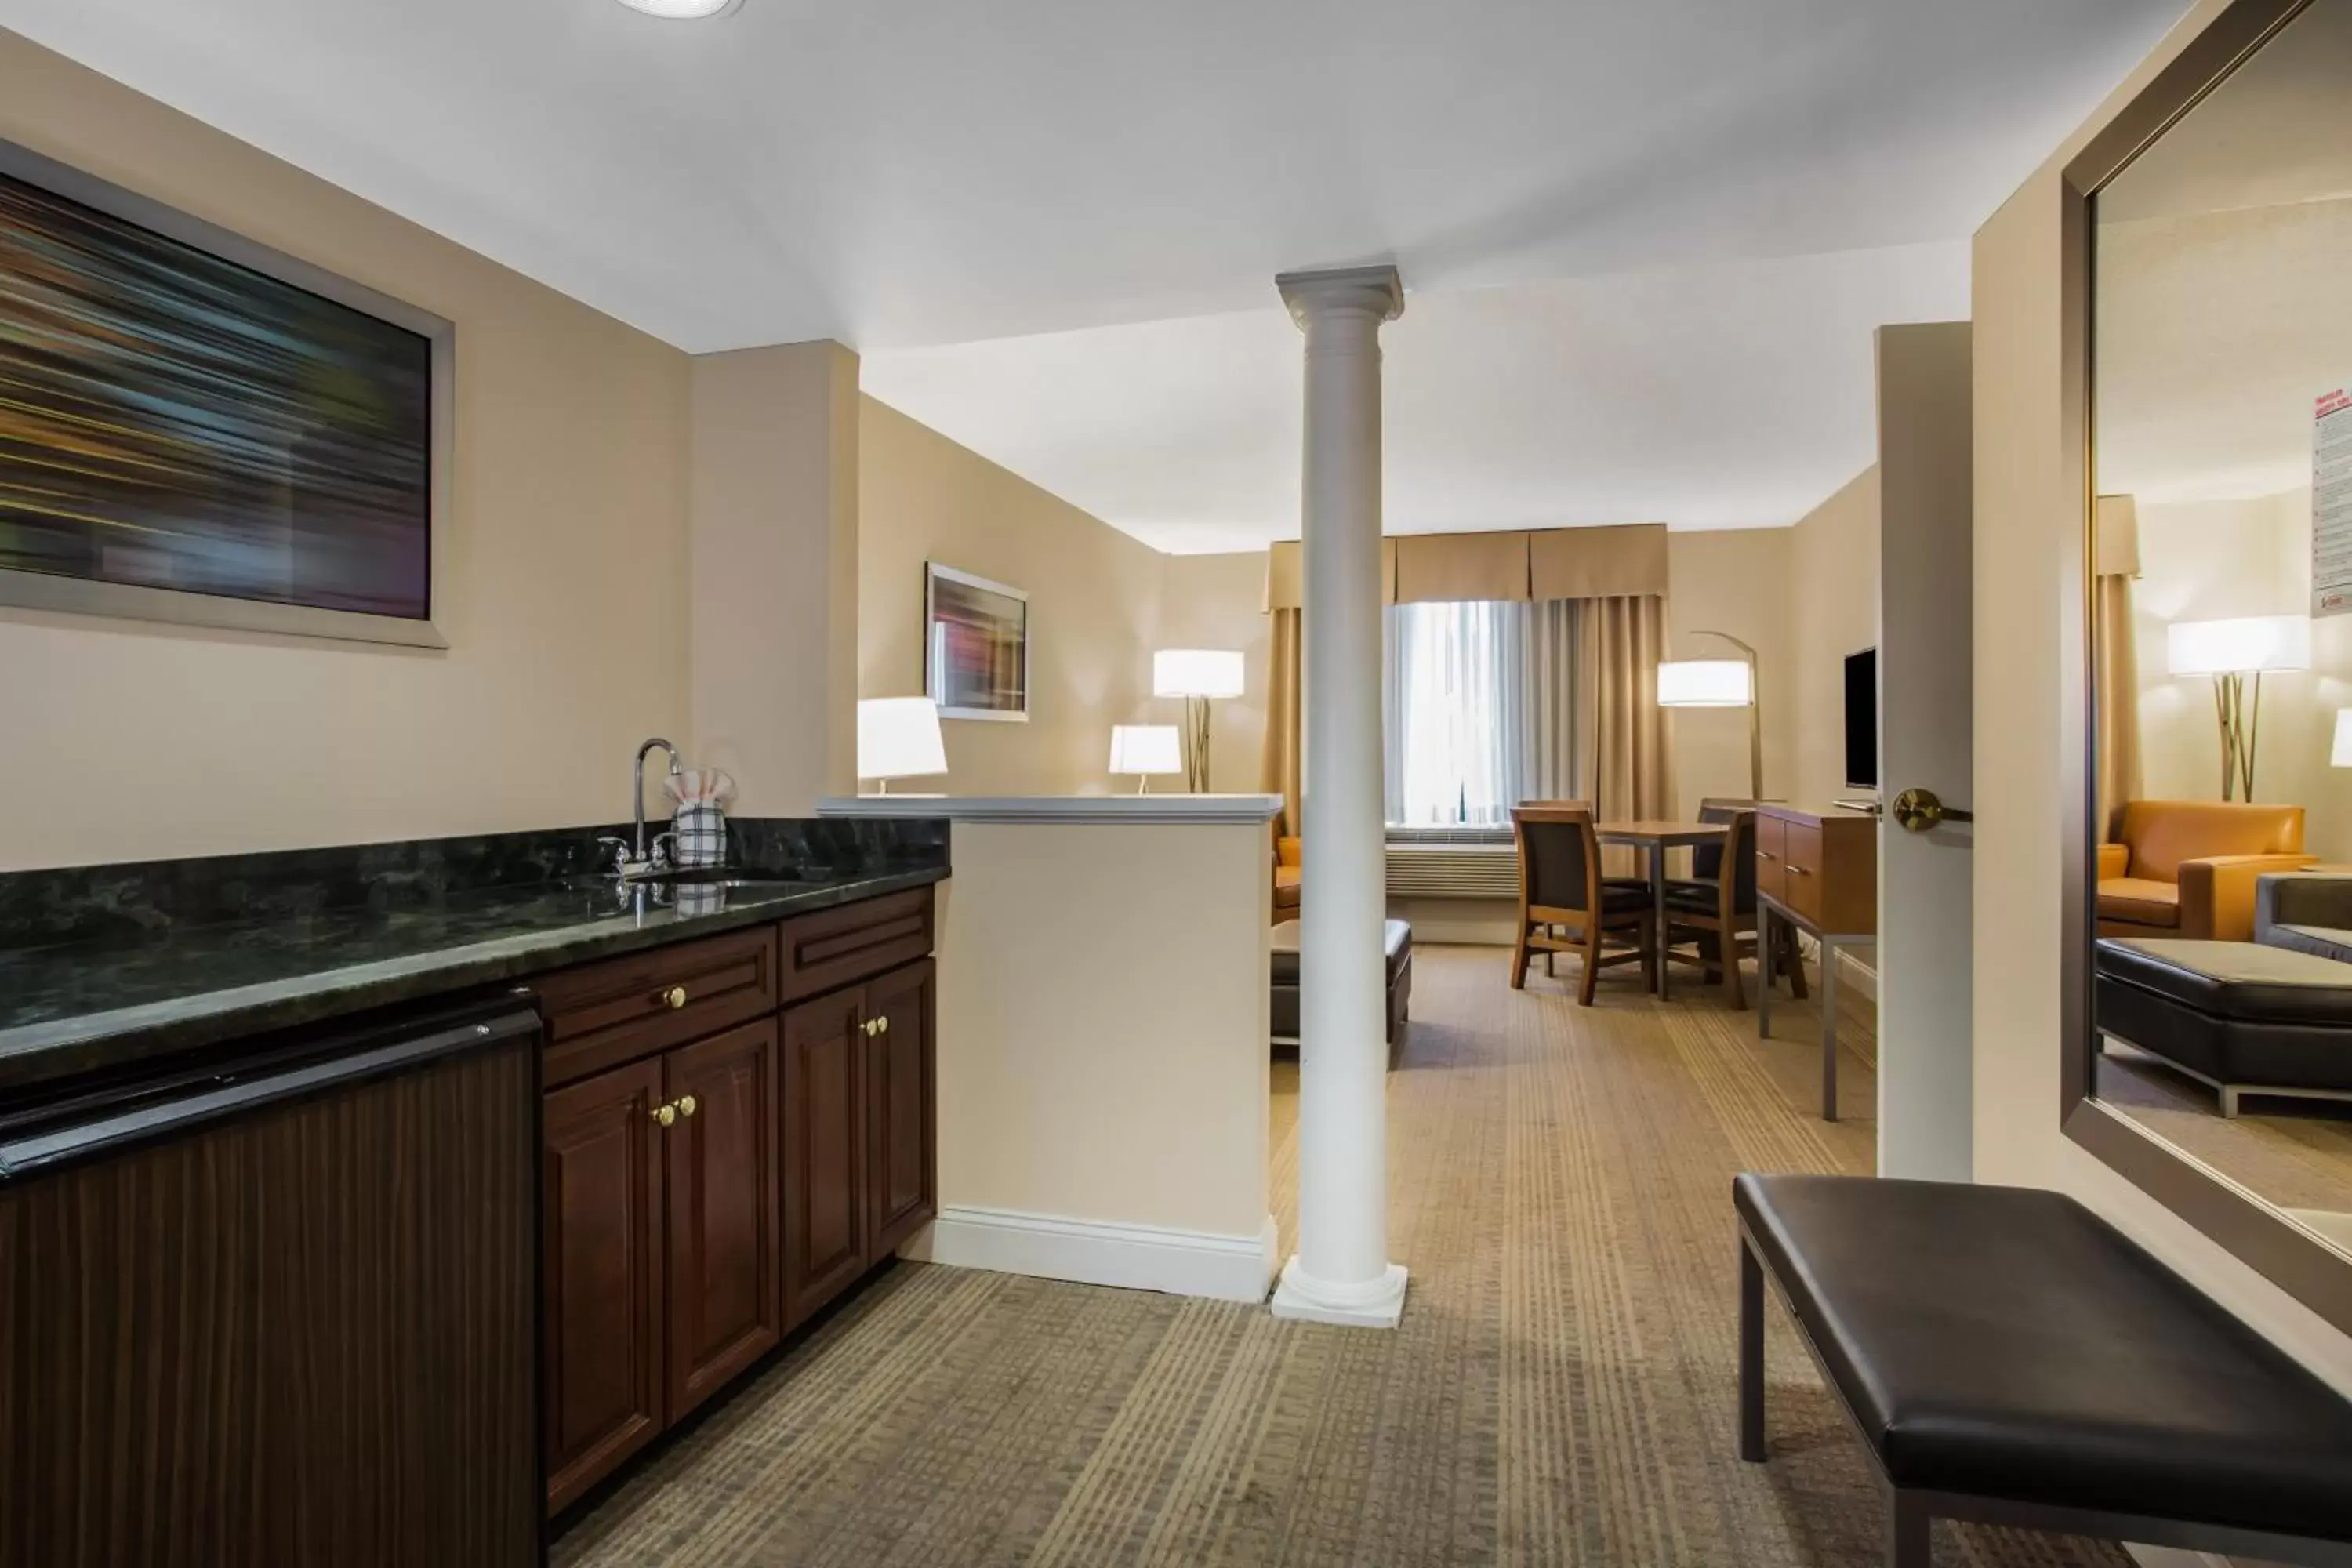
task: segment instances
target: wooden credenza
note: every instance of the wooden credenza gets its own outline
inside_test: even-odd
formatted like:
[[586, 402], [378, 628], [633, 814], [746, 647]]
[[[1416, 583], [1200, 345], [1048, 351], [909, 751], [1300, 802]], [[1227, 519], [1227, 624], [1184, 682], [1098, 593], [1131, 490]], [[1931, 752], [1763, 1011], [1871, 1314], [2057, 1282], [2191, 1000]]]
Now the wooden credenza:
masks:
[[727, 1386], [934, 1216], [937, 1195], [932, 895], [926, 888], [560, 972], [535, 982], [547, 1029], [543, 1173], [543, 1389], [548, 1511], [562, 1510], [666, 1429]]
[[1822, 1118], [1837, 1121], [1837, 953], [1841, 948], [1873, 942], [1876, 933], [1877, 816], [1850, 810], [1822, 811], [1769, 803], [1757, 807], [1757, 881], [1759, 899], [1759, 1004], [1758, 1013], [1759, 1037], [1770, 1032], [1772, 923], [1785, 920], [1816, 940], [1822, 946]]

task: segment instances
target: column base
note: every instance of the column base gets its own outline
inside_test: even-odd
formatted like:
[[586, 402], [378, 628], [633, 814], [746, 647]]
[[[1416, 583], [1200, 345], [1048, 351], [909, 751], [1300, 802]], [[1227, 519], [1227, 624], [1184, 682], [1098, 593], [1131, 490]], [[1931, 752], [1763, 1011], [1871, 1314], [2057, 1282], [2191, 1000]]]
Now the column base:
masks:
[[1381, 1277], [1365, 1284], [1341, 1285], [1319, 1280], [1307, 1274], [1295, 1255], [1284, 1268], [1269, 1306], [1273, 1315], [1279, 1318], [1348, 1327], [1394, 1329], [1399, 1325], [1406, 1292], [1407, 1270], [1402, 1264], [1390, 1264]]

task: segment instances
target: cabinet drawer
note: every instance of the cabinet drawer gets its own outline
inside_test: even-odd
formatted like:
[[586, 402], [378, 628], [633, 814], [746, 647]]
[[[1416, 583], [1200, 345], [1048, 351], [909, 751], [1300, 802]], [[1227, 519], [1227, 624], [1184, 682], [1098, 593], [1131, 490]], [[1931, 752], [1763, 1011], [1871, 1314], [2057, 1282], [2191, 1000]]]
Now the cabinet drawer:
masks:
[[785, 921], [780, 928], [780, 997], [788, 1002], [849, 984], [928, 955], [932, 948], [933, 890], [923, 888], [844, 906]]
[[678, 944], [556, 973], [534, 982], [546, 1022], [545, 1082], [551, 1087], [761, 1016], [775, 1008], [778, 995], [775, 928], [765, 927]]
[[1755, 847], [1757, 889], [1761, 895], [1786, 901], [1784, 868], [1786, 823], [1781, 818], [1759, 813], [1757, 816]]
[[1821, 829], [1814, 824], [1785, 823], [1781, 901], [1791, 910], [1811, 921], [1819, 921], [1822, 910], [1822, 856]]

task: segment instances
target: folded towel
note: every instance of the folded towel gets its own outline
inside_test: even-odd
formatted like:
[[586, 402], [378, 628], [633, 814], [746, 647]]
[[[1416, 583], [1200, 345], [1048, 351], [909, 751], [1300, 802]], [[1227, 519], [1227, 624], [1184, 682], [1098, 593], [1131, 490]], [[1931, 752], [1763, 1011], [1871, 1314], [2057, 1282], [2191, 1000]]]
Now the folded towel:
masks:
[[666, 779], [665, 787], [671, 798], [680, 805], [704, 805], [723, 807], [736, 794], [735, 782], [722, 770], [688, 770]]

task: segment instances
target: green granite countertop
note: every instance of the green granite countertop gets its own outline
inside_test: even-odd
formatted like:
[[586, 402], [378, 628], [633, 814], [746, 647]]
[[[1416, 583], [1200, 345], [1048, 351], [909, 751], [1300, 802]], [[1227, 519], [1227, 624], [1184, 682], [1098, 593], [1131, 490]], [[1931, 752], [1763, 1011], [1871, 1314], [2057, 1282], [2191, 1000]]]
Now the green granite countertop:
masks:
[[663, 904], [602, 876], [457, 891], [417, 908], [325, 910], [247, 921], [159, 930], [136, 939], [0, 950], [0, 1096], [89, 1072], [127, 1068], [198, 1047], [390, 1004], [431, 996], [938, 882], [949, 872], [932, 868], [845, 874], [815, 873], [740, 888], [690, 887]]

